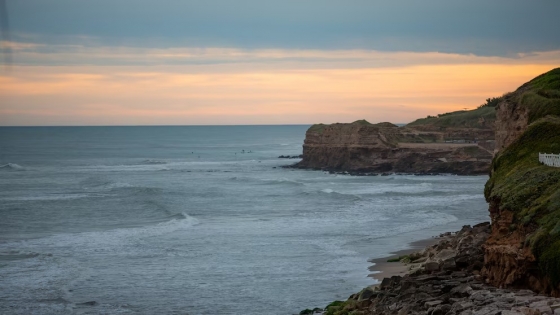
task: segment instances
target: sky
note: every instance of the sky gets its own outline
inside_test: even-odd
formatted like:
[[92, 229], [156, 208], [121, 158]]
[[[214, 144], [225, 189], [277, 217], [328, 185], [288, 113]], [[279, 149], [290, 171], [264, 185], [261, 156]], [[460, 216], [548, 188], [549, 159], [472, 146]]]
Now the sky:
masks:
[[0, 126], [29, 125], [178, 125], [299, 124], [346, 122], [363, 119], [373, 122], [407, 123], [417, 118], [451, 111], [476, 108], [488, 99], [511, 91], [537, 75], [560, 66], [560, 0], [492, 0], [416, 0], [370, 1], [292, 0], [275, 1], [253, 0], [161, 0], [157, 1], [137, 0], [0, 0], [0, 6], [8, 14], [0, 14], [2, 28], [0, 79]]

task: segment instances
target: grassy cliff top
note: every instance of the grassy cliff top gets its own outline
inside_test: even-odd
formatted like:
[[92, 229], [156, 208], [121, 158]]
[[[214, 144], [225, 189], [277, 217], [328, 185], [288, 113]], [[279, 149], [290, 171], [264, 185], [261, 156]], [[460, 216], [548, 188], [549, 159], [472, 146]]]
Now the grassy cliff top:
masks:
[[542, 117], [549, 115], [553, 115], [560, 116], [560, 68], [557, 68], [541, 75], [526, 83], [514, 92], [505, 96], [506, 101], [515, 102], [528, 109], [529, 111], [529, 123], [533, 122]]
[[[371, 124], [371, 123], [364, 119], [360, 120], [358, 120], [351, 123], [336, 123], [331, 125], [335, 125], [346, 126], [352, 125], [367, 126], [382, 128], [398, 128], [398, 126], [388, 122], [383, 122], [375, 124]], [[308, 132], [312, 132], [321, 133], [324, 131], [325, 127], [330, 126], [332, 126], [328, 124], [324, 124], [320, 123], [322, 124], [315, 124], [311, 126], [308, 130]]]
[[531, 89], [546, 90], [553, 90], [557, 92], [560, 91], [560, 68], [555, 68], [555, 69], [540, 75], [536, 77], [519, 88], [522, 89], [526, 87]]
[[429, 116], [426, 118], [419, 119], [408, 124], [407, 127], [424, 126], [430, 125], [432, 126], [437, 127], [468, 128], [489, 128], [489, 123], [495, 121], [496, 117], [495, 108], [490, 106], [483, 106], [474, 110], [465, 110], [452, 112], [438, 115], [439, 116]]

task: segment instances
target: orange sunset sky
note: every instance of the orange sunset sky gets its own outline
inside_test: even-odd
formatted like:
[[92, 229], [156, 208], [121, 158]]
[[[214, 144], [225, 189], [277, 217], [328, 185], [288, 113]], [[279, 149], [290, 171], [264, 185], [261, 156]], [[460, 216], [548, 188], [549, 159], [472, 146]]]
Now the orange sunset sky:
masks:
[[[321, 21], [330, 32], [321, 33], [322, 28], [307, 26], [315, 31], [293, 42], [279, 30], [260, 20], [254, 22], [252, 30], [262, 27], [272, 36], [225, 34], [221, 30], [178, 32], [162, 39], [158, 30], [145, 35], [140, 31], [120, 31], [116, 36], [99, 33], [98, 23], [113, 23], [111, 27], [118, 31], [125, 27], [117, 19], [127, 19], [126, 14], [117, 12], [106, 21], [87, 20], [87, 9], [84, 20], [63, 20], [72, 13], [72, 6], [66, 13], [8, 1], [4, 4], [10, 19], [9, 37], [2, 38], [4, 65], [0, 71], [0, 125], [193, 125], [246, 124], [300, 124], [346, 122], [363, 119], [373, 122], [407, 123], [419, 117], [468, 108], [475, 108], [489, 98], [511, 91], [537, 75], [560, 65], [560, 47], [549, 38], [534, 42], [521, 37], [518, 46], [515, 38], [507, 39], [501, 47], [478, 31], [464, 35], [468, 40], [456, 36], [451, 29], [436, 37], [426, 29], [425, 34], [391, 33], [390, 39], [375, 29], [385, 26], [390, 30], [391, 22], [372, 27], [372, 36], [360, 25], [353, 27], [359, 36], [348, 41], [322, 38], [332, 36], [332, 29], [345, 29], [354, 22], [352, 13], [359, 16], [360, 7], [345, 13], [343, 21]], [[205, 28], [194, 21], [188, 26], [167, 25], [168, 30]], [[253, 15], [246, 13], [228, 23], [233, 28]], [[66, 23], [71, 32], [75, 24], [76, 33], [62, 34], [58, 26]], [[280, 14], [272, 17], [287, 25], [294, 22]], [[557, 26], [558, 21], [550, 19], [543, 27]], [[42, 25], [33, 21], [42, 14]], [[111, 11], [111, 3], [103, 2]], [[178, 8], [170, 7], [163, 14]], [[412, 30], [418, 25], [413, 24], [408, 27]], [[301, 26], [302, 34], [308, 30]]]

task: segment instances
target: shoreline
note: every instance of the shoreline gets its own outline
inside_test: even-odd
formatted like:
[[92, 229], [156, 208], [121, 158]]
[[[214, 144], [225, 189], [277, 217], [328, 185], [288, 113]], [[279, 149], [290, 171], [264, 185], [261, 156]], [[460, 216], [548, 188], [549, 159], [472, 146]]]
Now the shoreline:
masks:
[[404, 276], [409, 270], [409, 266], [399, 261], [393, 262], [388, 262], [388, 260], [418, 252], [438, 243], [438, 242], [445, 237], [440, 236], [413, 241], [408, 244], [409, 248], [393, 252], [388, 256], [367, 260], [369, 262], [374, 264], [367, 268], [371, 273], [367, 276], [380, 282], [371, 286], [372, 288], [380, 285], [384, 278], [390, 278], [394, 276]]
[[[491, 227], [489, 221], [472, 226], [466, 225], [457, 232], [441, 234], [437, 237], [416, 241], [409, 243], [410, 248], [394, 252], [391, 256], [371, 260], [375, 265], [369, 269], [381, 272], [370, 275], [381, 283], [369, 286], [352, 295], [345, 301], [332, 301], [325, 309], [305, 310], [299, 314], [318, 314], [341, 315], [357, 314], [362, 315], [378, 314], [383, 315], [419, 314], [442, 315], [463, 315], [467, 314], [494, 315], [500, 314], [521, 315], [560, 314], [560, 298], [542, 295], [528, 289], [495, 287], [487, 283], [481, 274], [484, 258], [483, 245], [490, 235]], [[411, 262], [386, 262], [387, 259], [408, 255]]]
[[489, 171], [490, 170], [486, 170], [478, 172], [398, 172], [394, 171], [384, 172], [377, 171], [359, 170], [344, 170], [329, 168], [323, 168], [309, 167], [299, 166], [298, 163], [280, 166], [281, 168], [290, 169], [295, 169], [327, 172], [331, 174], [343, 175], [358, 176], [390, 176], [395, 175], [418, 176], [475, 176], [488, 175]]

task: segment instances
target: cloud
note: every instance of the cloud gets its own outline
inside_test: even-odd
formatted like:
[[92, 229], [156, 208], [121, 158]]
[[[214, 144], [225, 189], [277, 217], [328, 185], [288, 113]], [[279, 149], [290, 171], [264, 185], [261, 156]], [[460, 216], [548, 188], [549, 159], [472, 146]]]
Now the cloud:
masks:
[[401, 51], [393, 52], [359, 49], [322, 50], [314, 49], [246, 49], [226, 47], [193, 47], [149, 48], [125, 46], [101, 46], [92, 39], [84, 39], [86, 43], [69, 45], [65, 44], [51, 45], [29, 42], [0, 42], [3, 47], [10, 47], [15, 54], [14, 63], [21, 65], [57, 65], [61, 66], [78, 65], [116, 66], [129, 65], [133, 66], [174, 65], [219, 65], [225, 68], [232, 64], [242, 64], [263, 65], [267, 67], [291, 67], [295, 65], [306, 68], [335, 68], [394, 67], [433, 64], [465, 64], [469, 63], [484, 64], [511, 64], [524, 63], [549, 64], [560, 59], [560, 51], [551, 51], [520, 53], [512, 54], [507, 57], [481, 56], [470, 54], [462, 54], [431, 52], [419, 52]]
[[235, 47], [243, 49], [292, 49], [317, 50], [359, 49], [385, 51], [413, 51], [418, 52], [437, 51], [451, 53], [503, 56], [522, 52], [560, 50], [557, 33], [560, 23], [556, 13], [560, 11], [560, 1], [544, 0], [537, 4], [524, 0], [481, 0], [459, 1], [436, 0], [358, 1], [347, 2], [328, 0], [299, 0], [268, 1], [254, 0], [166, 1], [128, 0], [112, 1], [108, 0], [86, 1], [62, 0], [28, 0], [24, 1], [7, 1], [13, 38], [34, 37], [33, 41], [48, 44], [74, 44], [77, 38], [96, 38], [102, 46], [173, 47], [189, 46], [204, 47]]

